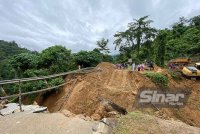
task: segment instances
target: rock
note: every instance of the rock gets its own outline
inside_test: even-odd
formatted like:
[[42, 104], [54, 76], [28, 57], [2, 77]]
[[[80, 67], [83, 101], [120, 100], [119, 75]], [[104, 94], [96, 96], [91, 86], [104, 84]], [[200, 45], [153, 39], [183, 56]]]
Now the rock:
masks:
[[175, 121], [175, 119], [174, 118], [170, 118], [171, 121]]
[[19, 107], [18, 109], [16, 109], [12, 112], [15, 113], [19, 113], [20, 111]]
[[83, 114], [79, 114], [74, 117], [76, 117], [81, 119], [86, 120], [86, 118]]
[[88, 116], [86, 116], [85, 119], [87, 121], [93, 121], [91, 120], [93, 119]]
[[118, 117], [116, 118], [120, 117], [120, 115], [117, 111], [110, 111], [112, 112], [108, 112], [108, 117]]
[[137, 91], [132, 91], [132, 95], [136, 96], [137, 95]]
[[95, 113], [96, 114], [94, 114], [90, 117], [94, 120], [100, 120], [101, 118], [101, 116], [100, 115]]
[[79, 77], [77, 77], [77, 81], [80, 82], [82, 81], [82, 79], [79, 75]]
[[39, 104], [35, 101], [34, 100], [33, 105], [37, 105]]
[[0, 103], [0, 110], [3, 109], [8, 102], [7, 100], [1, 100]]
[[0, 104], [0, 110], [4, 108], [4, 105]]
[[157, 111], [156, 110], [155, 115], [159, 115], [159, 113], [161, 112]]
[[60, 112], [65, 115], [67, 117], [72, 117], [76, 115], [74, 114], [69, 111], [65, 109]]

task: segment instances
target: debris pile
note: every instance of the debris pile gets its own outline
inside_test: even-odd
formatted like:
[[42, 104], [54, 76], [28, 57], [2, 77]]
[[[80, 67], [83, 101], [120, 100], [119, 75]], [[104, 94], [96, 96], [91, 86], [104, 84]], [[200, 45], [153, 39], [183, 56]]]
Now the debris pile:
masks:
[[[102, 103], [102, 100], [98, 98], [103, 98], [116, 105], [128, 112], [136, 110], [142, 110], [135, 107], [135, 98], [139, 89], [143, 88], [147, 88], [154, 89], [159, 88], [154, 82], [141, 73], [136, 71], [122, 70], [116, 68], [115, 65], [108, 63], [104, 62], [96, 66], [101, 70], [85, 74], [80, 75], [76, 74], [67, 76], [66, 79], [67, 85], [65, 86], [57, 92], [52, 94], [45, 98], [40, 102], [37, 103], [40, 105], [47, 106], [50, 112], [54, 112], [61, 111], [65, 109], [76, 115], [81, 114], [85, 116], [88, 116], [96, 120], [109, 117], [120, 117], [123, 113], [118, 109], [114, 108], [108, 103]], [[170, 74], [164, 69], [156, 67], [154, 72], [159, 72], [164, 74], [168, 77], [169, 81], [169, 90], [174, 90], [182, 88], [187, 88], [192, 91], [192, 95], [195, 95], [189, 98], [189, 102], [187, 106], [181, 110], [171, 109], [167, 109], [163, 110], [165, 116], [169, 116], [168, 118], [178, 118], [186, 123], [191, 122], [196, 126], [200, 126], [200, 113], [198, 107], [200, 103], [198, 99], [200, 97], [200, 93], [197, 91], [200, 87], [200, 82], [191, 81], [186, 79], [177, 81], [171, 78]], [[158, 110], [153, 107], [150, 111], [154, 113]], [[188, 109], [195, 114], [191, 115], [187, 109]]]
[[[20, 112], [20, 108], [18, 103], [9, 103], [5, 105], [3, 109], [0, 110], [0, 115], [5, 116], [11, 114]], [[38, 105], [22, 105], [22, 108], [23, 112], [27, 112], [36, 113], [47, 111], [47, 107], [43, 107]]]

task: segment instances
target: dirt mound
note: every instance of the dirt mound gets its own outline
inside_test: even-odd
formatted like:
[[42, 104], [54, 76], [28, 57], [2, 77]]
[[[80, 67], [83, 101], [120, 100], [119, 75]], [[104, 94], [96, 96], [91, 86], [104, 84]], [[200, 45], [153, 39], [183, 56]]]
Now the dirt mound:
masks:
[[[54, 112], [58, 111], [62, 109], [67, 109], [73, 113], [78, 114], [84, 114], [92, 116], [99, 107], [101, 107], [99, 97], [104, 98], [109, 100], [120, 106], [125, 108], [129, 111], [133, 110], [134, 99], [137, 92], [139, 88], [143, 86], [150, 87], [156, 87], [156, 85], [150, 80], [139, 73], [126, 70], [120, 70], [116, 69], [115, 65], [109, 63], [103, 62], [96, 67], [100, 68], [100, 71], [90, 73], [86, 75], [79, 76], [75, 75], [66, 78], [66, 82], [68, 83], [64, 88], [64, 90], [60, 90], [55, 94], [51, 95], [42, 102], [46, 106], [47, 106], [50, 112]], [[108, 110], [107, 112], [112, 112]]]
[[[75, 114], [81, 114], [92, 117], [92, 118], [97, 120], [106, 117], [119, 116], [123, 113], [118, 109], [114, 108], [110, 105], [106, 103], [102, 103], [101, 99], [107, 100], [118, 107], [121, 107], [125, 109], [129, 112], [138, 109], [134, 106], [135, 102], [135, 98], [139, 89], [144, 88], [151, 88], [153, 89], [158, 88], [156, 84], [142, 74], [136, 71], [134, 72], [126, 70], [120, 70], [115, 67], [115, 65], [106, 62], [102, 62], [97, 67], [101, 70], [83, 75], [70, 75], [65, 78], [67, 85], [54, 94], [52, 94], [44, 99], [38, 104], [42, 105], [47, 106], [50, 112], [55, 112], [60, 111], [66, 109]], [[195, 83], [191, 83], [191, 81], [176, 81], [171, 79], [169, 85], [171, 89], [186, 88], [190, 88], [195, 97], [189, 98], [189, 102], [185, 109], [181, 113], [181, 109], [176, 110], [166, 109], [160, 109], [169, 116], [175, 118], [181, 119], [183, 117], [187, 120], [183, 120], [191, 125], [200, 126], [199, 119], [200, 115], [198, 111], [199, 111], [199, 102], [197, 97], [200, 97], [200, 92], [196, 91], [200, 85], [200, 83], [193, 87]], [[153, 108], [151, 109], [140, 109], [143, 111], [153, 114], [158, 110]], [[189, 115], [188, 107], [193, 113], [193, 115]], [[165, 72], [166, 75], [170, 75], [164, 70], [160, 68], [161, 72]], [[159, 68], [156, 70], [159, 71]]]
[[98, 68], [111, 70], [114, 69], [116, 69], [116, 66], [113, 64], [107, 62], [103, 62], [99, 64], [98, 63], [97, 68]]

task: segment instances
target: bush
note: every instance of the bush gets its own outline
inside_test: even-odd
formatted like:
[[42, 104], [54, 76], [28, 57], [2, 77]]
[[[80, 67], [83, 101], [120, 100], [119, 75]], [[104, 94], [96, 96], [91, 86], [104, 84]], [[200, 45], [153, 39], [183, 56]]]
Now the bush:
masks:
[[40, 81], [36, 81], [26, 82], [22, 83], [21, 88], [23, 89], [21, 90], [27, 92], [31, 91], [35, 91], [40, 90], [46, 88], [46, 85], [44, 81], [42, 80], [38, 80]]
[[[54, 79], [50, 79], [48, 82], [48, 85], [51, 87], [57, 86], [64, 83], [64, 80], [61, 78], [52, 78]], [[59, 90], [55, 88], [55, 89], [50, 90], [45, 92], [43, 92], [42, 96], [44, 97], [42, 98], [46, 98], [53, 93], [54, 93]]]
[[181, 76], [182, 76], [181, 72], [176, 71], [168, 70], [168, 72], [174, 80], [181, 80]]
[[30, 69], [26, 70], [23, 74], [23, 77], [27, 78], [28, 77], [34, 77], [43, 76], [47, 76], [49, 74], [48, 69], [37, 69], [39, 70], [35, 69]]
[[143, 74], [149, 78], [158, 85], [162, 87], [167, 87], [168, 85], [168, 78], [164, 75], [160, 73], [148, 72], [146, 72]]
[[50, 87], [51, 85], [51, 87], [56, 86], [64, 83], [64, 80], [61, 78], [53, 78], [55, 79], [50, 79], [48, 83]]

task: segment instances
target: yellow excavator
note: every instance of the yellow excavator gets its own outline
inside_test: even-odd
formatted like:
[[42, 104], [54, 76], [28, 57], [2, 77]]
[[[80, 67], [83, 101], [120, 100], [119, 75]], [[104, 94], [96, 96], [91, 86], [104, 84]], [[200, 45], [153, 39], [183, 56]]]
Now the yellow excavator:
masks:
[[199, 63], [195, 63], [195, 64], [196, 65], [192, 66], [183, 67], [182, 71], [183, 75], [189, 78], [200, 78], [200, 61]]

